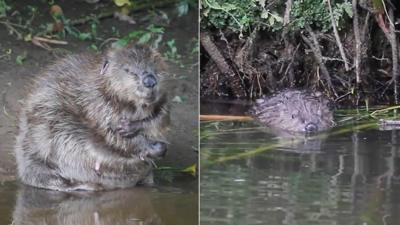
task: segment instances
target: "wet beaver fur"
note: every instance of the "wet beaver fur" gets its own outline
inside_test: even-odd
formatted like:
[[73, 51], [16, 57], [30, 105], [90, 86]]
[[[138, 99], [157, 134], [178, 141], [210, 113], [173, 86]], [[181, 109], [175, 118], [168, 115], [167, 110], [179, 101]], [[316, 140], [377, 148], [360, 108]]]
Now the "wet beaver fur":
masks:
[[152, 170], [153, 160], [163, 157], [166, 151], [165, 133], [169, 122], [166, 94], [164, 92], [162, 82], [162, 72], [159, 67], [163, 63], [157, 53], [143, 46], [129, 46], [121, 49], [112, 49], [101, 55], [84, 54], [69, 56], [56, 62], [43, 71], [35, 81], [34, 86], [25, 101], [20, 116], [19, 131], [15, 148], [19, 177], [22, 182], [32, 186], [63, 191], [112, 189], [153, 183]]
[[333, 120], [333, 103], [320, 92], [313, 92], [305, 90], [285, 90], [271, 96], [260, 99], [257, 99], [250, 111], [250, 114], [258, 121], [264, 125], [273, 129], [283, 130], [293, 132], [306, 132], [306, 133], [322, 131], [333, 127], [335, 124]]

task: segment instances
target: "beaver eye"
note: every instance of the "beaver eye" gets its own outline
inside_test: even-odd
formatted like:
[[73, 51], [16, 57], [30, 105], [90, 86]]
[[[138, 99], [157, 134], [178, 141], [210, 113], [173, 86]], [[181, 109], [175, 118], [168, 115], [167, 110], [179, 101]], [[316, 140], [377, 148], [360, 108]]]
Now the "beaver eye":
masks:
[[128, 73], [130, 72], [129, 68], [124, 68], [123, 70]]

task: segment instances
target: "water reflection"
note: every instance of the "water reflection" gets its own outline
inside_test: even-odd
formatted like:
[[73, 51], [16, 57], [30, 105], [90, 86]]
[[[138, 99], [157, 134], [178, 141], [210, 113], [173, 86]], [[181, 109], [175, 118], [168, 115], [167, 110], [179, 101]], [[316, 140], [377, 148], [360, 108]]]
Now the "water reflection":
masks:
[[203, 138], [201, 146], [202, 162], [201, 181], [201, 225], [216, 224], [288, 224], [292, 225], [303, 224], [345, 224], [382, 224], [393, 225], [400, 224], [400, 162], [400, 131], [381, 131], [372, 129], [361, 131], [355, 130], [343, 133], [334, 131], [320, 140], [294, 137], [285, 137], [257, 128], [251, 123], [202, 123]]
[[16, 204], [13, 214], [13, 224], [18, 225], [24, 224], [29, 225], [102, 225], [138, 225], [197, 224], [197, 198], [195, 193], [185, 193], [178, 189], [174, 188], [162, 191], [146, 188], [137, 188], [104, 192], [82, 192], [66, 193], [46, 190], [23, 186], [18, 190]]

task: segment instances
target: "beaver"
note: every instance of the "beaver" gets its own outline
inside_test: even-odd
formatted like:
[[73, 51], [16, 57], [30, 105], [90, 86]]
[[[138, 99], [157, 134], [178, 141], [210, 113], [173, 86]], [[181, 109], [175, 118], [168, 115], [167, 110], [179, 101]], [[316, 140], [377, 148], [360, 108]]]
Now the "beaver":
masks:
[[319, 91], [314, 92], [306, 90], [284, 90], [269, 97], [265, 97], [257, 100], [248, 113], [258, 121], [264, 125], [271, 128], [281, 130], [292, 132], [296, 132], [313, 133], [329, 129], [335, 125], [333, 118], [333, 103], [324, 95]]
[[165, 155], [167, 141], [165, 137], [169, 122], [168, 103], [165, 89], [162, 81], [165, 74], [162, 67], [163, 63], [159, 54], [148, 47], [136, 45], [131, 45], [118, 49], [109, 49], [105, 53], [96, 55], [84, 54], [72, 55], [57, 61], [46, 69], [36, 78], [32, 88], [23, 105], [20, 116], [19, 131], [16, 141], [15, 149], [19, 179], [27, 185], [62, 191], [114, 189], [153, 183], [152, 169], [155, 160]]

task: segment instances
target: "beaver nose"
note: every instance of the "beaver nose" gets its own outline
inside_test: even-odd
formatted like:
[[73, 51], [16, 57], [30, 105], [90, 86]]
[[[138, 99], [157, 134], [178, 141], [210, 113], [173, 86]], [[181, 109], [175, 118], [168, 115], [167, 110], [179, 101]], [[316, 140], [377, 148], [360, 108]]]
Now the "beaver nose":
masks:
[[317, 132], [318, 130], [318, 126], [314, 123], [311, 122], [309, 123], [305, 126], [305, 131], [307, 132], [314, 133], [312, 132]]
[[150, 74], [146, 75], [143, 79], [143, 85], [147, 88], [153, 88], [157, 83], [156, 77], [153, 74]]

